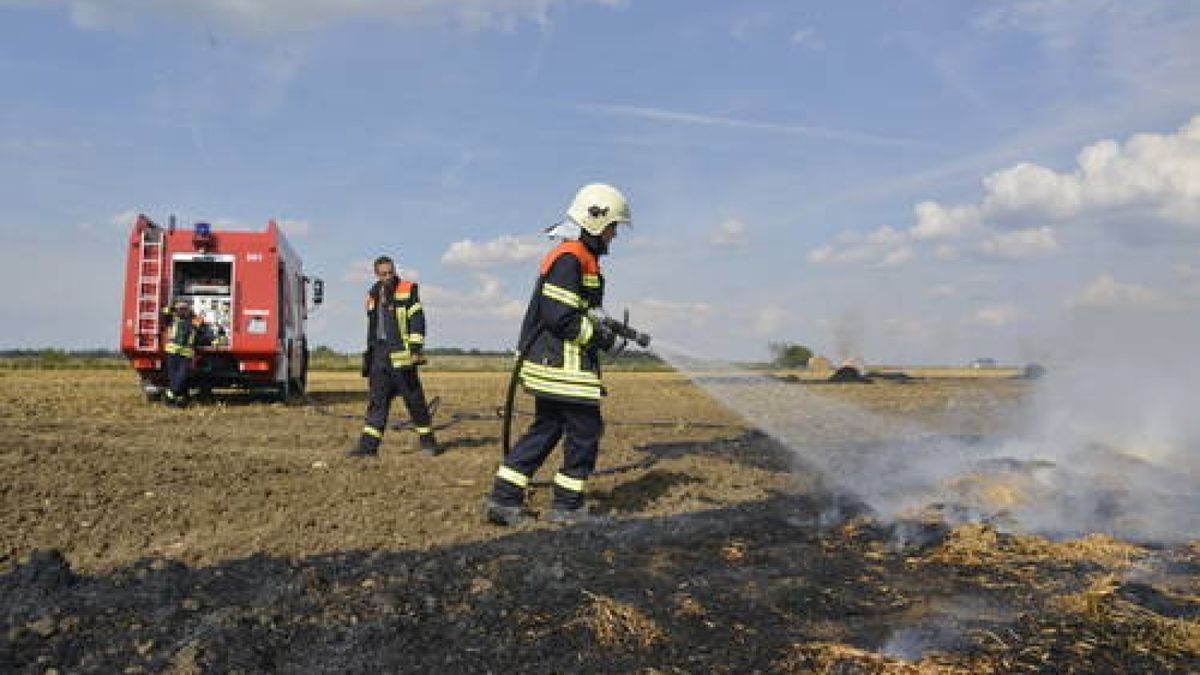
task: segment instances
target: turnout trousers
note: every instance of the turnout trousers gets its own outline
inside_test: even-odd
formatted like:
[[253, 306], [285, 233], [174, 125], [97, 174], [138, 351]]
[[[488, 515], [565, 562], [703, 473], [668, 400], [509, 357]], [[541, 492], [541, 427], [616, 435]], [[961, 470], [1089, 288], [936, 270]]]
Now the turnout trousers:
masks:
[[365, 423], [359, 443], [360, 448], [370, 451], [377, 451], [387, 427], [387, 422], [392, 401], [397, 395], [403, 399], [417, 434], [424, 435], [432, 433], [431, 417], [416, 367], [397, 368], [392, 366], [387, 350], [381, 347], [373, 350], [369, 373], [369, 392]]
[[167, 389], [164, 393], [165, 400], [168, 405], [182, 406], [186, 404], [189, 380], [192, 366], [192, 358], [176, 354], [166, 354]]
[[530, 480], [565, 434], [566, 438], [563, 463], [553, 482], [554, 492], [552, 509], [573, 510], [583, 507], [585, 482], [595, 468], [604, 425], [599, 406], [564, 402], [537, 396], [534, 421], [513, 447], [497, 473], [492, 490], [492, 500], [504, 506], [518, 506], [523, 504], [525, 490]]

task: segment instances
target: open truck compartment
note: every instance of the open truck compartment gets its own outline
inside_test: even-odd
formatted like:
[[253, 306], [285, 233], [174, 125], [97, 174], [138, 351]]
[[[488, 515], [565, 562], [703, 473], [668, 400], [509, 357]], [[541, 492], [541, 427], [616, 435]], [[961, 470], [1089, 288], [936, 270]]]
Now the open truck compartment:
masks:
[[126, 267], [125, 299], [122, 320], [121, 349], [140, 376], [148, 397], [153, 398], [165, 383], [163, 348], [169, 321], [162, 310], [181, 300], [189, 304], [197, 316], [209, 325], [215, 344], [198, 348], [192, 384], [200, 388], [228, 387], [268, 389], [282, 397], [303, 391], [307, 377], [308, 351], [306, 320], [311, 307], [321, 303], [322, 281], [304, 276], [301, 260], [273, 220], [263, 232], [215, 231], [202, 222], [191, 228], [162, 227], [140, 214], [131, 230]]

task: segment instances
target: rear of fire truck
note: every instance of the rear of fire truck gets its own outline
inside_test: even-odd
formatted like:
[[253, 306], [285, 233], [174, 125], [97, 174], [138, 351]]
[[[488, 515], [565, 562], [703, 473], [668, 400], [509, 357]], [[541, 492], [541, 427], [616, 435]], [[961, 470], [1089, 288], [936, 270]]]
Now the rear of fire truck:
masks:
[[304, 391], [307, 377], [308, 345], [305, 324], [310, 304], [321, 304], [322, 281], [304, 276], [300, 260], [273, 221], [264, 232], [215, 231], [203, 222], [190, 229], [160, 226], [140, 215], [130, 233], [120, 347], [139, 374], [147, 399], [158, 399], [165, 384], [164, 349], [170, 318], [162, 309], [185, 301], [206, 324], [213, 343], [198, 348], [191, 385], [202, 390], [230, 387], [269, 391], [282, 400]]

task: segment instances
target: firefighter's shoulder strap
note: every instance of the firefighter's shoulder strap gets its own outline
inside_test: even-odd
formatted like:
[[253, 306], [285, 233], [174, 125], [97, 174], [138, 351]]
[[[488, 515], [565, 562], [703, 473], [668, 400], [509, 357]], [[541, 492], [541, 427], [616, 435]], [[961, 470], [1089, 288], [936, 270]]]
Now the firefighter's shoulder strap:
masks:
[[548, 253], [543, 259], [538, 276], [544, 277], [550, 270], [559, 257], [565, 254], [574, 255], [580, 262], [583, 274], [596, 275], [600, 273], [600, 268], [598, 258], [585, 244], [577, 240], [568, 240], [562, 242]]

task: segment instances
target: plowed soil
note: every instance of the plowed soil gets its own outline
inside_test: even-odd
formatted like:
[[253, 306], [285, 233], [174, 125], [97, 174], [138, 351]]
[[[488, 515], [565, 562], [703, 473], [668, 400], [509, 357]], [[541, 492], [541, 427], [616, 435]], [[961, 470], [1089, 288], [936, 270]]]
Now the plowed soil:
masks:
[[[479, 507], [498, 462], [502, 373], [426, 373], [426, 388], [441, 401], [436, 421], [446, 453], [433, 458], [416, 451], [410, 432], [389, 431], [378, 460], [343, 457], [356, 438], [365, 399], [360, 377], [317, 373], [306, 401], [283, 405], [231, 393], [180, 412], [145, 403], [128, 372], [0, 372], [0, 672], [831, 672], [1195, 672], [1200, 670], [1200, 546], [1146, 547], [1098, 536], [1063, 542], [997, 532], [987, 525], [879, 524], [866, 513], [831, 523], [820, 518], [832, 498], [781, 447], [728, 413], [682, 376], [611, 373], [602, 467], [646, 464], [588, 482], [593, 505], [613, 518], [608, 524], [564, 528], [541, 522], [510, 531], [484, 523]], [[882, 414], [902, 415], [950, 434], [997, 434], [1025, 400], [1027, 382], [1011, 380], [932, 381], [823, 386], [819, 392]], [[548, 491], [537, 490], [531, 505], [544, 509]]]

